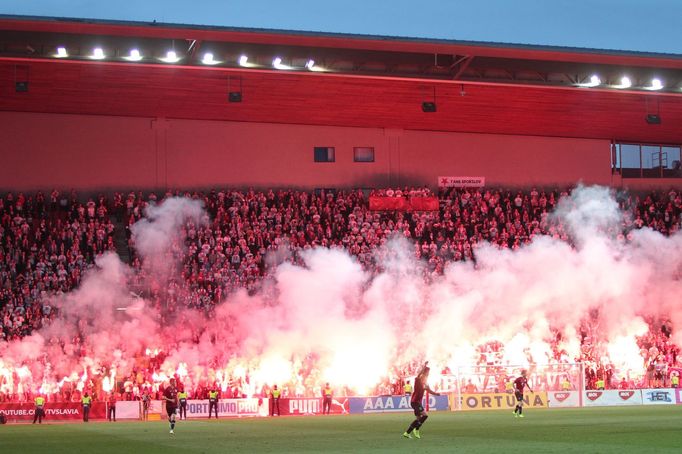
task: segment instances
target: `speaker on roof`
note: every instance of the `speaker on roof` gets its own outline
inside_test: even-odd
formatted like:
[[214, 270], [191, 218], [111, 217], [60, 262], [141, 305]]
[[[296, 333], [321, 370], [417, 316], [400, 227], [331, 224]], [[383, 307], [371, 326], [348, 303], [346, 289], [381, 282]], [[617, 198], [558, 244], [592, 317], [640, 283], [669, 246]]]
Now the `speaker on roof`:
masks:
[[646, 117], [646, 122], [649, 124], [661, 124], [661, 118], [659, 114], [647, 114]]
[[426, 113], [430, 113], [435, 112], [437, 111], [437, 107], [435, 102], [433, 101], [426, 101], [422, 102], [422, 111]]

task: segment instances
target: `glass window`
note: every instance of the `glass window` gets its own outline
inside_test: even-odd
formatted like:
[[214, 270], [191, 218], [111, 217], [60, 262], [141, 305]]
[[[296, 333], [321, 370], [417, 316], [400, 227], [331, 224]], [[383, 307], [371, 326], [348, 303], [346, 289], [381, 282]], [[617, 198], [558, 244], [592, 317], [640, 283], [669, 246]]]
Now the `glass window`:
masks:
[[661, 177], [661, 159], [660, 146], [646, 145], [641, 146], [642, 168], [642, 176], [646, 178], [654, 178]]
[[354, 162], [374, 162], [374, 147], [354, 147]]
[[680, 147], [668, 147], [664, 146], [661, 151], [663, 162], [663, 176], [667, 178], [677, 178], [682, 177], [681, 152]]
[[669, 145], [615, 143], [612, 149], [612, 168], [615, 174], [620, 170], [624, 178], [682, 178], [682, 168], [681, 147]]
[[680, 147], [667, 147], [663, 146], [661, 151], [662, 153], [663, 167], [669, 169], [673, 169], [678, 168], [679, 170], [681, 157], [680, 151]]
[[335, 147], [314, 147], [314, 162], [335, 162]]
[[631, 144], [620, 144], [620, 161], [622, 169], [622, 177], [641, 177], [640, 146]]

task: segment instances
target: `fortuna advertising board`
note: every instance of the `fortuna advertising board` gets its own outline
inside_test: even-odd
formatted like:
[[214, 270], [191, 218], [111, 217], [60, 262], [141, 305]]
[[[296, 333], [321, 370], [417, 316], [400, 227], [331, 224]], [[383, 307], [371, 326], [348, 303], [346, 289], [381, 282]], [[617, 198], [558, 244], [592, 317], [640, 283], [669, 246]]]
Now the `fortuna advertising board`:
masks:
[[[516, 405], [516, 399], [513, 394], [503, 393], [478, 393], [474, 394], [462, 394], [461, 399], [461, 410], [488, 410], [513, 409]], [[547, 392], [538, 392], [536, 393], [528, 393], [524, 395], [524, 408], [547, 408]], [[451, 395], [456, 399], [456, 394]], [[453, 408], [457, 408], [456, 404]]]
[[640, 390], [590, 390], [584, 392], [583, 405], [587, 407], [598, 406], [610, 406], [633, 405], [642, 405], [642, 394]]

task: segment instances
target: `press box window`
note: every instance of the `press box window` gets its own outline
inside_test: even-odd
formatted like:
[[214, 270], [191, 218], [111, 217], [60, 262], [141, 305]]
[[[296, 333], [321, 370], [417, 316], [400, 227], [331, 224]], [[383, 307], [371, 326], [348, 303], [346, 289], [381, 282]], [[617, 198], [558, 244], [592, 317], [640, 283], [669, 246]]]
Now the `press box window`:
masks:
[[374, 162], [374, 147], [354, 147], [354, 162]]
[[314, 147], [314, 162], [335, 162], [335, 147]]

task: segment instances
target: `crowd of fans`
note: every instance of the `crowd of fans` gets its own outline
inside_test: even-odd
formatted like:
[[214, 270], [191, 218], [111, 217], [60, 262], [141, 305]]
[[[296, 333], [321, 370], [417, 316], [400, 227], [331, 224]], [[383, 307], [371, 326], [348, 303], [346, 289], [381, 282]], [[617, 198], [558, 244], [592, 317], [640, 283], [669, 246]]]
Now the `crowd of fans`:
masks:
[[0, 340], [10, 341], [28, 335], [56, 316], [56, 312], [46, 301], [48, 296], [56, 293], [67, 292], [77, 286], [84, 270], [93, 263], [95, 257], [107, 250], [113, 250], [114, 225], [109, 218], [106, 198], [101, 196], [95, 201], [91, 199], [81, 202], [73, 191], [68, 195], [55, 190], [46, 197], [42, 192], [26, 195], [22, 193], [7, 193], [0, 201]]
[[[371, 191], [376, 197], [438, 197], [439, 210], [426, 212], [371, 211], [368, 204], [369, 193], [361, 190], [317, 191], [277, 190], [253, 190], [169, 191], [161, 196], [136, 192], [81, 198], [74, 192], [6, 193], [0, 200], [0, 341], [9, 341], [26, 336], [60, 315], [48, 302], [48, 295], [69, 291], [78, 285], [85, 269], [104, 251], [115, 250], [115, 221], [125, 229], [129, 255], [139, 290], [170, 318], [182, 307], [211, 313], [215, 305], [237, 289], [258, 290], [264, 276], [283, 259], [300, 263], [300, 251], [315, 247], [343, 247], [370, 272], [382, 271], [377, 248], [393, 235], [399, 234], [413, 241], [415, 257], [422, 259], [424, 280], [442, 273], [448, 262], [475, 260], [476, 245], [486, 241], [502, 249], [517, 249], [543, 234], [570, 243], [569, 233], [549, 216], [562, 196], [569, 195], [570, 189], [542, 189], [518, 190], [483, 188], [463, 189], [441, 189], [436, 195], [426, 188], [388, 188]], [[171, 250], [182, 262], [181, 272], [163, 285], [150, 286], [143, 259], [137, 255], [130, 226], [143, 217], [146, 207], [174, 195], [202, 201], [210, 219], [205, 225], [190, 221], [183, 226], [184, 242]], [[622, 195], [617, 199], [625, 214], [622, 225], [610, 233], [619, 241], [628, 241], [631, 230], [648, 227], [669, 236], [681, 228], [682, 194], [674, 191]], [[670, 342], [670, 325], [653, 319], [650, 332], [641, 339], [642, 356], [647, 368], [647, 385], [665, 385], [664, 369], [678, 365], [678, 348]], [[594, 387], [601, 377], [609, 387], [619, 387], [607, 362], [593, 355], [589, 334], [583, 337], [583, 357], [570, 360], [585, 361], [587, 387]], [[131, 390], [130, 396], [139, 396], [154, 369], [147, 367], [136, 372], [137, 394]], [[556, 351], [553, 360], [564, 360], [564, 352]]]

